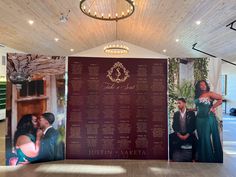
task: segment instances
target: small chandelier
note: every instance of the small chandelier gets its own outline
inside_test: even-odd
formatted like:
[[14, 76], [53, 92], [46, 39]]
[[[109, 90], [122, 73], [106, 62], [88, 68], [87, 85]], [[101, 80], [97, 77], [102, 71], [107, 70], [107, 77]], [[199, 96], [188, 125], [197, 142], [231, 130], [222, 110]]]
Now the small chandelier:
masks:
[[[102, 0], [97, 0], [97, 2], [98, 3], [95, 3], [96, 0], [80, 0], [80, 8], [83, 13], [88, 16], [95, 19], [110, 21], [117, 21], [123, 19], [124, 19], [130, 16], [134, 13], [135, 9], [135, 4], [134, 0], [122, 0], [123, 2], [126, 7], [122, 7], [125, 8], [119, 12], [117, 12], [113, 14], [111, 12], [106, 14], [102, 12], [96, 11], [97, 7], [93, 4], [95, 4], [99, 5], [98, 4], [102, 6], [101, 3]], [[89, 5], [88, 1], [92, 1]]]
[[[20, 55], [18, 56], [14, 54], [9, 57], [9, 54], [8, 57], [7, 73], [8, 77], [12, 84], [16, 85], [16, 87], [19, 91], [21, 89], [23, 84], [27, 82], [30, 82], [32, 78], [31, 74], [32, 70], [29, 65], [30, 65], [31, 57], [31, 55], [27, 54], [25, 58], [24, 58]], [[24, 59], [24, 61], [22, 60]]]
[[[108, 54], [120, 55], [121, 54], [127, 54], [129, 52], [129, 48], [120, 40], [118, 42], [109, 44], [104, 47], [104, 52]], [[116, 41], [117, 39], [117, 25], [118, 21], [116, 21]]]
[[116, 54], [114, 55], [119, 54], [127, 54], [129, 52], [129, 48], [120, 41], [119, 43], [115, 44], [110, 44], [104, 47], [104, 52], [108, 54]]
[[27, 73], [21, 72], [22, 71], [18, 72], [14, 72], [10, 74], [9, 78], [12, 83], [15, 84], [17, 89], [21, 89], [22, 87], [22, 83], [23, 85], [26, 81], [27, 82], [31, 81], [31, 78], [29, 74]]

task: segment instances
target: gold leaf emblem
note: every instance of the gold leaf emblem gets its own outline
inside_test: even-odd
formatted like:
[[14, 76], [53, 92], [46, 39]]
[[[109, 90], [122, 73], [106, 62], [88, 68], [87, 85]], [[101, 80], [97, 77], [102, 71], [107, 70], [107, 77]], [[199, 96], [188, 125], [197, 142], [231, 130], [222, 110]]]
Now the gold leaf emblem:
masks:
[[116, 83], [120, 83], [124, 82], [130, 77], [129, 72], [123, 65], [121, 62], [117, 62], [106, 72], [108, 73], [107, 76], [111, 81]]

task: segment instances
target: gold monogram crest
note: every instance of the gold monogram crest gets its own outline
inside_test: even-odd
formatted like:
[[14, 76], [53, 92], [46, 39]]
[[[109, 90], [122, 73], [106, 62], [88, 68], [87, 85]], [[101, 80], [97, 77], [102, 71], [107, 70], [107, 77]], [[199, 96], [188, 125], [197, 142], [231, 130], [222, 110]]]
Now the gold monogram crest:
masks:
[[125, 68], [121, 62], [117, 62], [110, 68], [111, 69], [106, 72], [108, 72], [107, 77], [109, 77], [109, 78], [112, 82], [119, 83], [125, 82], [130, 76], [129, 75], [129, 71]]

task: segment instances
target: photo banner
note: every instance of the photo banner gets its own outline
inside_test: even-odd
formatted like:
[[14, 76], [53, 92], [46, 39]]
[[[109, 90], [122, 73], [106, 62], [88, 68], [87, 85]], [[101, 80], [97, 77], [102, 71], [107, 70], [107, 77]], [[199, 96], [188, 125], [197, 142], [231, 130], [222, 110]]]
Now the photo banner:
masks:
[[7, 53], [7, 80], [6, 109], [7, 122], [6, 149], [6, 165], [22, 165], [31, 163], [52, 161], [64, 159], [65, 143], [65, 127], [66, 113], [65, 90], [65, 68], [66, 57], [62, 56], [52, 56], [33, 54], [11, 53]]
[[168, 159], [168, 144], [167, 111], [167, 59], [134, 59], [73, 57], [68, 57], [68, 90], [66, 142], [66, 158], [69, 159]]
[[192, 162], [223, 163], [223, 148], [222, 137], [223, 128], [221, 104], [223, 100], [221, 86], [221, 60], [214, 58], [192, 58], [184, 59], [174, 58], [169, 60], [168, 69], [169, 106], [169, 160], [177, 162]]

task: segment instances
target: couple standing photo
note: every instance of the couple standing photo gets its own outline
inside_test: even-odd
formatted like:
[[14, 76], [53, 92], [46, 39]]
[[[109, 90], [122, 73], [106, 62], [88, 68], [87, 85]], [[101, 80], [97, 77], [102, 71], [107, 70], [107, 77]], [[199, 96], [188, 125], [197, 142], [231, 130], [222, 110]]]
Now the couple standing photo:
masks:
[[11, 165], [16, 165], [32, 163], [40, 162], [44, 162], [64, 159], [64, 145], [63, 141], [61, 141], [60, 137], [60, 133], [52, 126], [55, 120], [55, 117], [53, 113], [48, 112], [42, 114], [39, 119], [35, 116], [31, 114], [24, 115], [17, 124], [17, 128], [14, 135], [14, 157], [10, 158], [9, 163]]

